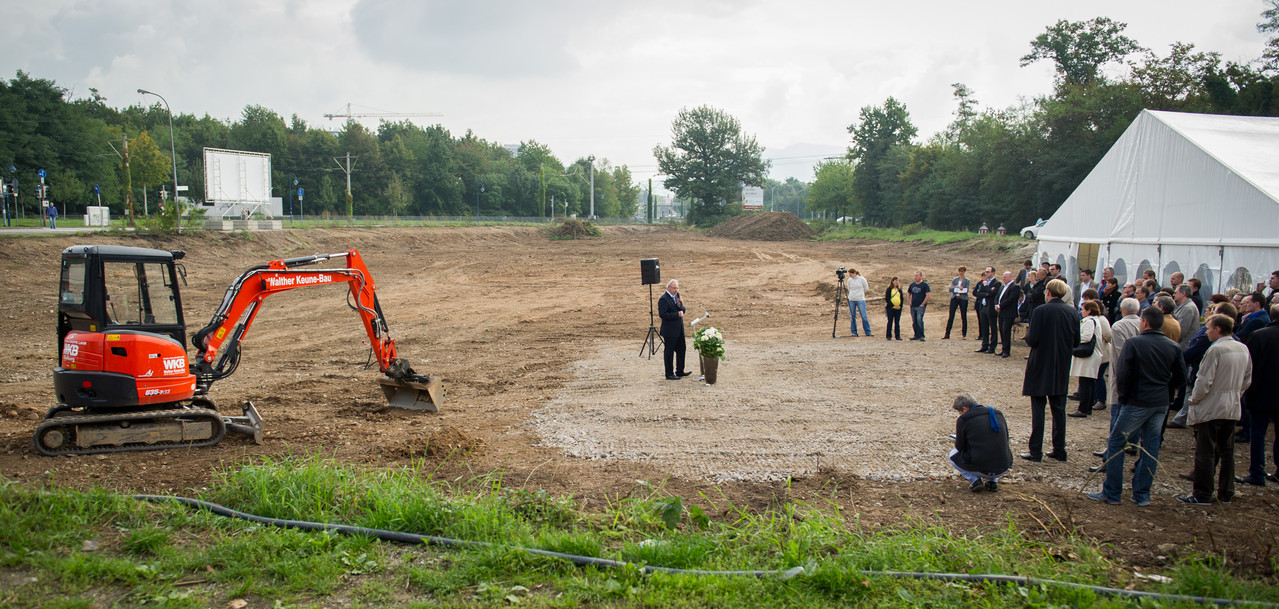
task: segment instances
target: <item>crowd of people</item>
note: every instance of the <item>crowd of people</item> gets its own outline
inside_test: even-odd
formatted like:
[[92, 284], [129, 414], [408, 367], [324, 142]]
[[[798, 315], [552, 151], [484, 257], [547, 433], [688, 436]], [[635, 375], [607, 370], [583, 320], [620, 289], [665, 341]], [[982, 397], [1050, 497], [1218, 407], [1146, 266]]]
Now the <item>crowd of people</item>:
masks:
[[[1121, 503], [1127, 455], [1137, 457], [1129, 487], [1131, 500], [1139, 506], [1148, 506], [1165, 430], [1191, 428], [1195, 439], [1194, 470], [1179, 474], [1191, 487], [1175, 499], [1192, 506], [1231, 502], [1237, 484], [1262, 486], [1279, 480], [1279, 408], [1279, 270], [1249, 293], [1235, 290], [1204, 296], [1200, 280], [1173, 273], [1168, 286], [1159, 286], [1154, 272], [1147, 269], [1140, 280], [1120, 285], [1110, 267], [1096, 281], [1091, 269], [1083, 269], [1073, 290], [1057, 265], [1044, 264], [1036, 270], [1028, 260], [1016, 276], [987, 266], [974, 284], [962, 266], [949, 286], [950, 307], [944, 340], [957, 330], [961, 339], [968, 336], [967, 312], [970, 301], [977, 317], [979, 352], [1009, 357], [1013, 325], [1024, 322], [1027, 356], [1022, 392], [1030, 400], [1032, 421], [1027, 450], [1017, 455], [1025, 461], [1067, 460], [1065, 433], [1067, 417], [1084, 418], [1109, 409], [1110, 419], [1104, 448], [1092, 453], [1102, 461], [1088, 470], [1105, 473], [1102, 488], [1087, 497], [1110, 505]], [[953, 405], [960, 414], [956, 423], [955, 446], [948, 459], [975, 491], [994, 491], [1014, 462], [1003, 414], [961, 394]], [[884, 298], [890, 328], [911, 295], [924, 294], [921, 300], [910, 299], [911, 312], [927, 304], [928, 286], [917, 272], [906, 297], [894, 278]], [[1235, 443], [1249, 444], [1246, 474], [1236, 475]], [[1271, 471], [1267, 471], [1267, 434], [1272, 430]], [[923, 340], [922, 310], [915, 327], [917, 340]], [[1049, 452], [1043, 451], [1045, 431], [1049, 432]], [[1067, 412], [1068, 401], [1079, 402], [1075, 410]]]

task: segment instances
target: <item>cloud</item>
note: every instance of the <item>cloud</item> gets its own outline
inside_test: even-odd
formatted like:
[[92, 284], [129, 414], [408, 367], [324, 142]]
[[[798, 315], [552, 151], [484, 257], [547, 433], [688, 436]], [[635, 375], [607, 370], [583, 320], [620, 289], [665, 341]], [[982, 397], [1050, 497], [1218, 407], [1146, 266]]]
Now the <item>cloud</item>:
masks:
[[570, 51], [571, 43], [582, 29], [593, 27], [617, 11], [612, 4], [574, 0], [479, 2], [467, 0], [360, 0], [351, 10], [352, 27], [359, 46], [372, 59], [405, 67], [411, 70], [483, 77], [532, 77], [564, 74], [578, 67], [579, 62]]

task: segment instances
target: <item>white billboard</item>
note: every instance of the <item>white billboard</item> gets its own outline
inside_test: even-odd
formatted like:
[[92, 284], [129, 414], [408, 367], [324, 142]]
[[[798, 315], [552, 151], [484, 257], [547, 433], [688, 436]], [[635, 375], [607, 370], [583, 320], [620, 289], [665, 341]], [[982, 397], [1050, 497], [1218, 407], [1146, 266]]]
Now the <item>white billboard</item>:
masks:
[[210, 217], [245, 217], [255, 214], [276, 217], [281, 216], [280, 199], [271, 197], [271, 161], [270, 154], [209, 148], [204, 148], [206, 212]]
[[762, 187], [747, 186], [742, 189], [742, 208], [745, 210], [762, 210], [764, 201], [764, 191]]
[[206, 201], [211, 204], [230, 203], [257, 205], [268, 203], [271, 196], [271, 162], [269, 154], [208, 148], [204, 148]]

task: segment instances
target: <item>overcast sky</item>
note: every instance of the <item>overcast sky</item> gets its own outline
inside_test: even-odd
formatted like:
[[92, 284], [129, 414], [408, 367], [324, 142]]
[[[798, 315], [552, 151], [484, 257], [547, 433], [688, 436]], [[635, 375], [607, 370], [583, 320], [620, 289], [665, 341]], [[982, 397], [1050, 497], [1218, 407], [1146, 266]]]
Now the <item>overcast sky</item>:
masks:
[[336, 127], [324, 114], [344, 112], [349, 102], [355, 112], [440, 113], [440, 117], [410, 119], [422, 125], [440, 123], [457, 136], [468, 130], [501, 145], [536, 139], [566, 163], [589, 154], [629, 166], [638, 181], [656, 174], [653, 145], [670, 143], [670, 122], [681, 108], [708, 104], [731, 113], [775, 157], [773, 177], [811, 180], [811, 166], [824, 155], [843, 152], [860, 108], [895, 97], [906, 105], [923, 139], [944, 128], [954, 111], [951, 83], [966, 83], [983, 107], [1003, 108], [1051, 91], [1052, 67], [1046, 63], [1018, 67], [1033, 38], [1059, 19], [1082, 20], [1103, 16], [1128, 24], [1127, 35], [1164, 56], [1176, 40], [1221, 53], [1225, 60], [1248, 61], [1260, 56], [1265, 38], [1254, 29], [1265, 7], [1261, 0], [1145, 0], [1056, 2], [919, 0], [914, 2], [655, 0], [640, 2], [432, 0], [215, 0], [208, 2], [133, 0], [4, 0], [0, 26], [0, 74], [8, 80], [19, 70], [55, 81], [79, 99], [95, 88], [115, 107], [155, 102], [134, 92], [141, 87], [165, 95], [174, 112], [237, 119], [246, 105], [261, 104], [287, 119], [295, 113], [313, 126]]

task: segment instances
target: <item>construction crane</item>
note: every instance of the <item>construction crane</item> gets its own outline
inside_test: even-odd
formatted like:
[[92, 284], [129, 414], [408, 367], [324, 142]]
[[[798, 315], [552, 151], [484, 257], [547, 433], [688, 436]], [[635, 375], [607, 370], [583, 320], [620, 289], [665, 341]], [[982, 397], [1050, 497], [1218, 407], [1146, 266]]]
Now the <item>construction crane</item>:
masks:
[[439, 117], [444, 116], [440, 113], [401, 113], [385, 112], [363, 113], [352, 113], [352, 104], [347, 103], [345, 114], [336, 113], [323, 115], [326, 119], [344, 118], [350, 121], [360, 118], [407, 118], [430, 117]]

